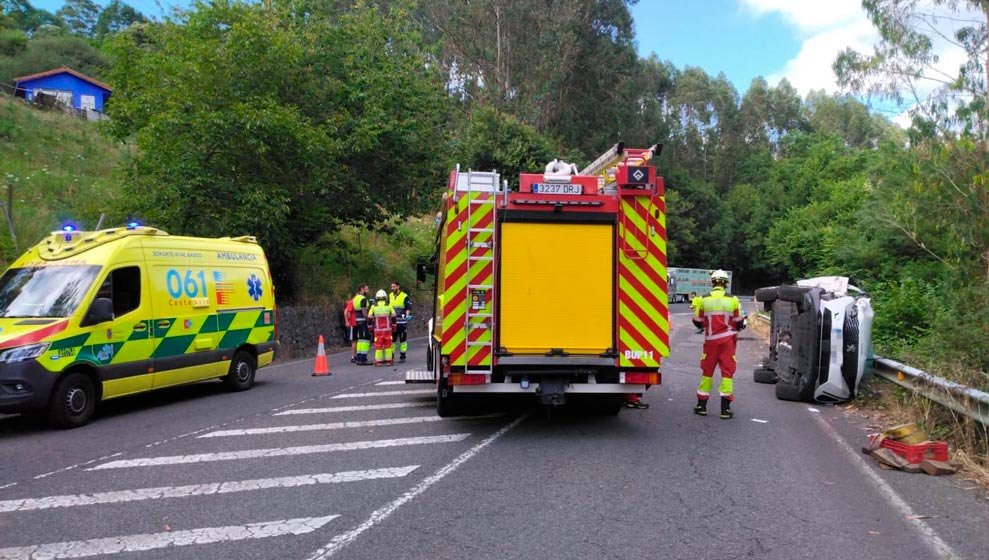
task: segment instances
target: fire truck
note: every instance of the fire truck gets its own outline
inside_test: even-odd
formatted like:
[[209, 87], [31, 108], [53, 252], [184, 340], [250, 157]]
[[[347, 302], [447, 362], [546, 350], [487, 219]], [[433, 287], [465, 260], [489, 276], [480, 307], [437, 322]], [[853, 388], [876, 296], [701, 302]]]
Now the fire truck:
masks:
[[518, 190], [511, 190], [496, 172], [452, 171], [443, 197], [434, 267], [436, 279], [427, 372], [409, 372], [407, 382], [435, 382], [440, 417], [465, 412], [474, 396], [490, 394], [531, 394], [547, 405], [564, 405], [568, 400], [590, 400], [606, 411], [617, 413], [628, 394], [642, 394], [649, 386], [661, 384], [661, 360], [669, 355], [669, 315], [667, 294], [665, 208], [663, 182], [652, 163], [662, 146], [631, 150], [618, 143], [584, 170], [553, 160], [544, 173], [520, 174]]

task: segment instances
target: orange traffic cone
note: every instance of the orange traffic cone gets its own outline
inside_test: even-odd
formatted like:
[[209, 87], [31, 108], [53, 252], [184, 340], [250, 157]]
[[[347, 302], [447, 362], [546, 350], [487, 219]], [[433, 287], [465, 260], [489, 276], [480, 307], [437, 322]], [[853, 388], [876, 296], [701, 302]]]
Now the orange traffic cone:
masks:
[[313, 376], [327, 376], [332, 375], [329, 370], [325, 352], [324, 339], [321, 334], [318, 339], [318, 345], [317, 354], [312, 375]]

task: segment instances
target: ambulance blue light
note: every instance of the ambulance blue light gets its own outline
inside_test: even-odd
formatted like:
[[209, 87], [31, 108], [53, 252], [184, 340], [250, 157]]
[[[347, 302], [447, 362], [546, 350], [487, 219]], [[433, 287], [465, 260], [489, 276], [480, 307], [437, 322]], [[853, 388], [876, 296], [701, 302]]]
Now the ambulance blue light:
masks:
[[76, 227], [72, 224], [66, 224], [60, 229], [65, 232], [71, 232], [76, 231]]
[[131, 230], [135, 229], [140, 226], [140, 223], [135, 221], [130, 221], [132, 222], [128, 222], [126, 226], [128, 230]]

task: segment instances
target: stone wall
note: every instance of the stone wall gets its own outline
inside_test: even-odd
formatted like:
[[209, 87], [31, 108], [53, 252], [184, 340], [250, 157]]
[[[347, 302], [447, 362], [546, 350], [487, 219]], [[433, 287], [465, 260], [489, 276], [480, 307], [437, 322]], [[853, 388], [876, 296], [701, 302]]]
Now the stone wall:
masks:
[[[349, 348], [350, 344], [345, 341], [343, 329], [341, 325], [342, 307], [338, 309], [321, 306], [277, 306], [277, 331], [280, 344], [279, 359], [299, 359], [315, 356], [318, 336], [322, 334], [328, 351]], [[426, 335], [428, 320], [432, 317], [431, 301], [413, 303], [413, 319], [409, 326], [409, 339]]]

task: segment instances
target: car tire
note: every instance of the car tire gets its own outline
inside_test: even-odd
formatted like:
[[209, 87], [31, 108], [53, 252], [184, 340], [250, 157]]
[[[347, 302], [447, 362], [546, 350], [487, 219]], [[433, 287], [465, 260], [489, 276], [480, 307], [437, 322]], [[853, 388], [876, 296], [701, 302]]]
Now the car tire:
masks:
[[252, 355], [244, 351], [238, 351], [234, 356], [231, 362], [228, 374], [223, 379], [224, 383], [229, 391], [236, 392], [244, 391], [250, 389], [254, 384], [256, 372], [256, 364]]
[[776, 382], [775, 390], [776, 399], [795, 402], [804, 402], [813, 403], [815, 386], [814, 381], [806, 376], [799, 376], [795, 378], [793, 383], [788, 383]]
[[753, 379], [756, 383], [767, 384], [773, 384], [777, 383], [777, 378], [776, 373], [772, 370], [764, 368], [756, 368], [753, 372]]
[[80, 372], [69, 372], [58, 381], [50, 399], [48, 410], [48, 421], [53, 426], [64, 429], [70, 429], [82, 426], [89, 422], [95, 411], [97, 398], [96, 386], [92, 378]]
[[776, 300], [778, 296], [777, 287], [768, 287], [764, 288], [760, 288], [756, 290], [754, 295], [756, 302], [771, 303]]

